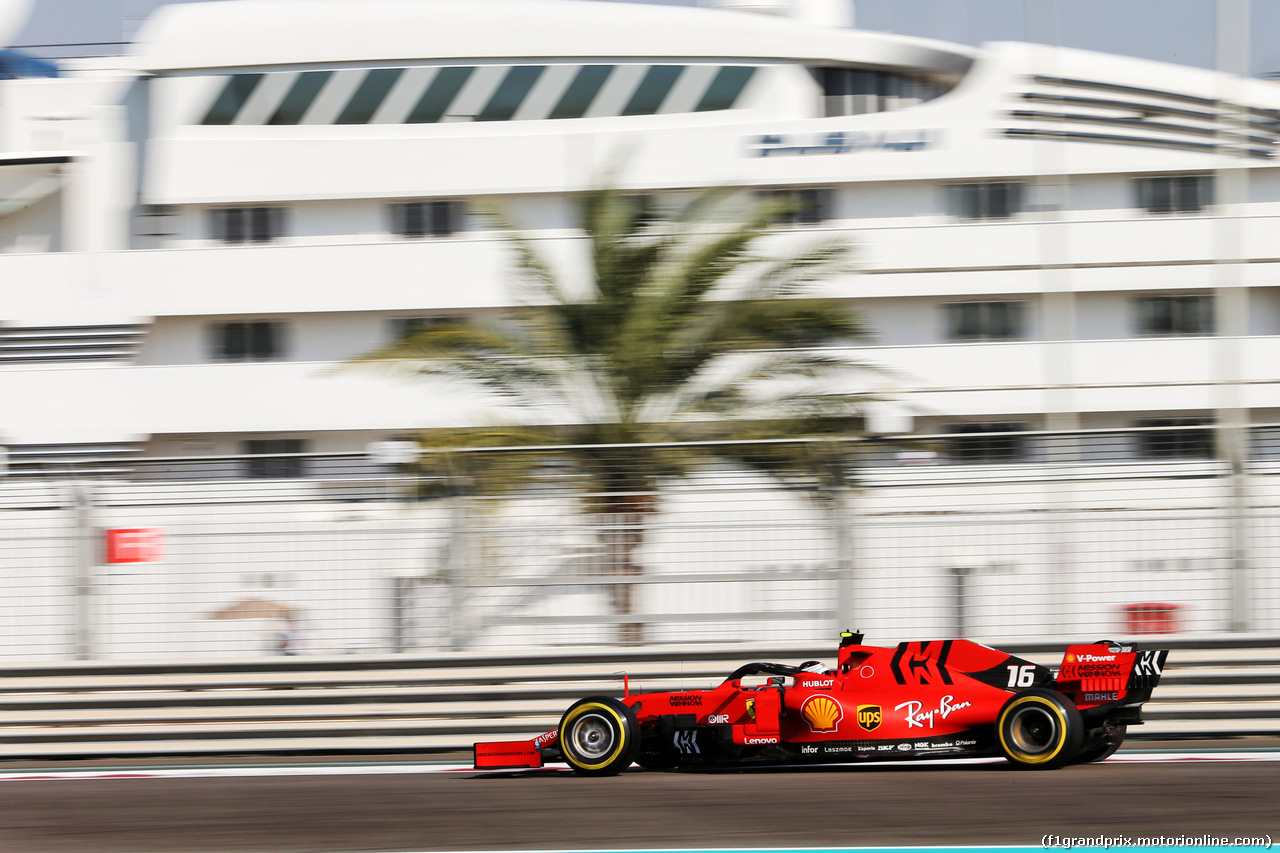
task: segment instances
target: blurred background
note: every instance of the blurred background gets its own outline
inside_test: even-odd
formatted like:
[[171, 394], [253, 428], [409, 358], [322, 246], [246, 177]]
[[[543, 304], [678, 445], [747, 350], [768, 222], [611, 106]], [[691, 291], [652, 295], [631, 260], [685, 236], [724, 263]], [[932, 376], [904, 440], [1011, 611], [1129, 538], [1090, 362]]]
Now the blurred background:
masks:
[[[1280, 174], [1275, 3], [1026, 3], [1001, 0], [707, 3], [480, 2], [37, 0], [5, 6], [0, 94], [0, 657], [11, 662], [459, 652], [645, 645], [824, 644], [851, 626], [878, 644], [923, 637], [1263, 636], [1280, 632], [1280, 376]], [[619, 417], [623, 380], [565, 392], [557, 406], [516, 404], [468, 374], [420, 375], [459, 329], [506, 328], [531, 304], [515, 282], [528, 249], [575, 300], [591, 301], [602, 281], [587, 198], [606, 179], [632, 208], [620, 241], [660, 243], [701, 188], [732, 187], [743, 205], [778, 204], [750, 250], [774, 260], [825, 240], [847, 244], [852, 265], [809, 283], [825, 305], [858, 322], [859, 334], [789, 342], [755, 328], [736, 347], [752, 356], [788, 348], [858, 368], [826, 378], [814, 397], [856, 404], [853, 416], [781, 417], [776, 409], [740, 407], [730, 420], [769, 427], [749, 436], [716, 428], [711, 410]], [[590, 373], [625, 331], [616, 314], [597, 320], [595, 349], [575, 349], [560, 376]], [[379, 372], [350, 364], [373, 351], [402, 364]], [[537, 434], [504, 445], [512, 424]]]

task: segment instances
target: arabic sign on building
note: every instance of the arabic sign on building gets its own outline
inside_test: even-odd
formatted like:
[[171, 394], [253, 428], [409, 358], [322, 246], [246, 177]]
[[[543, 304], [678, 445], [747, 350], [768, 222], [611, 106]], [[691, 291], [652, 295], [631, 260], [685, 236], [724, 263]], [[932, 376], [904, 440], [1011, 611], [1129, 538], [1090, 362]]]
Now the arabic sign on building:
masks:
[[746, 156], [764, 157], [824, 155], [877, 151], [909, 151], [922, 150], [937, 145], [941, 133], [934, 129], [888, 129], [873, 131], [838, 131], [810, 134], [767, 134], [748, 137], [746, 141]]

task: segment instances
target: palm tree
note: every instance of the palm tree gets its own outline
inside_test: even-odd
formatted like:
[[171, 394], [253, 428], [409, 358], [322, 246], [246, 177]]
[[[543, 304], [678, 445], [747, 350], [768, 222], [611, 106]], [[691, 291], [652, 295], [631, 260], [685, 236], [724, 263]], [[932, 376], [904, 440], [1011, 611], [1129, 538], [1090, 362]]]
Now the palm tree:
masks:
[[[798, 450], [763, 440], [849, 433], [856, 429], [863, 396], [849, 391], [851, 363], [828, 344], [854, 341], [863, 333], [858, 319], [843, 305], [811, 294], [812, 285], [850, 271], [850, 247], [841, 240], [824, 239], [783, 257], [766, 257], [758, 248], [773, 237], [781, 206], [768, 203], [726, 223], [723, 216], [736, 197], [725, 191], [703, 192], [668, 221], [653, 223], [646, 201], [608, 188], [587, 193], [581, 202], [591, 280], [577, 285], [560, 280], [526, 237], [501, 218], [524, 292], [519, 309], [499, 323], [433, 327], [357, 359], [357, 363], [449, 378], [526, 410], [530, 416], [517, 435], [509, 427], [434, 433], [428, 442], [436, 447], [527, 443], [560, 444], [588, 483], [588, 507], [603, 519], [598, 533], [608, 575], [637, 576], [644, 570], [634, 560], [663, 479], [682, 475], [711, 456], [731, 456], [786, 478], [802, 471], [824, 483], [841, 476], [838, 462], [797, 458]], [[613, 611], [623, 618], [634, 614], [634, 584], [611, 583]], [[643, 640], [643, 624], [623, 621], [618, 638], [626, 644]]]

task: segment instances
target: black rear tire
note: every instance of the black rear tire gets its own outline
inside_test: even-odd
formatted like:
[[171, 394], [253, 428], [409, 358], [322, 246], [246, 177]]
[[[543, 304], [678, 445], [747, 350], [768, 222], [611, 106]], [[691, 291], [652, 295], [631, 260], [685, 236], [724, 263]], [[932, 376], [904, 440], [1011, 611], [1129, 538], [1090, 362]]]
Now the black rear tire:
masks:
[[566, 761], [574, 771], [582, 775], [597, 776], [616, 775], [631, 765], [637, 757], [640, 744], [640, 731], [636, 715], [630, 707], [612, 697], [587, 697], [571, 705], [562, 717], [558, 730], [558, 744]]
[[1009, 699], [998, 715], [996, 725], [999, 745], [1006, 759], [1021, 769], [1056, 769], [1069, 763], [1078, 755], [1083, 741], [1084, 727], [1079, 711], [1069, 699], [1056, 691], [1044, 689], [1032, 689], [1019, 692]]

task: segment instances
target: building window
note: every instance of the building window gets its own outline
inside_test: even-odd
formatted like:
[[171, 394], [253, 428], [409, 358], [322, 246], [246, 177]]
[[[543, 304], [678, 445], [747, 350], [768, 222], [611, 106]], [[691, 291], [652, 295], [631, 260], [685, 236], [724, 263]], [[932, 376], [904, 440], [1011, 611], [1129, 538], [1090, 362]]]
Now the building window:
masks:
[[823, 112], [826, 117], [865, 114], [905, 108], [930, 100], [941, 94], [941, 88], [926, 81], [898, 74], [850, 68], [823, 67], [813, 69], [823, 91]]
[[957, 218], [974, 220], [985, 219], [1005, 219], [1013, 217], [1023, 209], [1024, 185], [1018, 182], [985, 182], [951, 185], [947, 188], [949, 214]]
[[464, 229], [465, 204], [460, 201], [401, 202], [391, 205], [392, 232], [400, 236], [409, 238], [434, 237], [448, 237]]
[[818, 188], [800, 188], [798, 189], [779, 189], [758, 191], [758, 196], [763, 202], [776, 205], [781, 208], [774, 221], [779, 225], [795, 226], [819, 224], [831, 218], [832, 194], [830, 190]]
[[1146, 431], [1138, 434], [1139, 452], [1144, 458], [1213, 458], [1214, 441], [1212, 421], [1205, 418], [1156, 418], [1137, 421], [1136, 425]]
[[175, 236], [177, 225], [175, 219], [177, 212], [177, 207], [166, 205], [144, 205], [139, 208], [137, 213], [138, 231], [139, 236], [156, 237], [164, 237]]
[[279, 207], [230, 207], [211, 210], [213, 235], [218, 240], [226, 244], [266, 243], [279, 239], [283, 233], [284, 209]]
[[1024, 303], [1013, 301], [991, 301], [955, 303], [943, 305], [946, 321], [946, 339], [952, 341], [1009, 340], [1024, 338], [1023, 315]]
[[648, 69], [621, 112], [622, 116], [653, 115], [659, 112], [663, 103], [684, 71], [686, 66], [652, 65]]
[[245, 461], [245, 476], [249, 478], [298, 478], [304, 476], [304, 459], [297, 455], [305, 452], [306, 445], [302, 439], [257, 439], [244, 441], [244, 454], [248, 457]]
[[1024, 437], [1016, 434], [1026, 428], [1021, 423], [998, 422], [953, 425], [946, 430], [950, 435], [946, 443], [948, 459], [953, 462], [968, 463], [1019, 461], [1025, 454]]
[[1197, 213], [1213, 203], [1213, 178], [1209, 175], [1191, 175], [1142, 178], [1136, 180], [1139, 207], [1152, 214], [1181, 213]]
[[421, 332], [425, 331], [459, 326], [462, 322], [459, 317], [447, 316], [425, 316], [392, 318], [389, 323], [392, 341], [401, 341]]
[[277, 322], [229, 322], [213, 324], [211, 337], [213, 357], [221, 361], [253, 361], [278, 359], [283, 357], [285, 324]]
[[1138, 334], [1149, 336], [1179, 336], [1210, 335], [1214, 333], [1213, 299], [1211, 295], [1144, 296], [1137, 300]]

